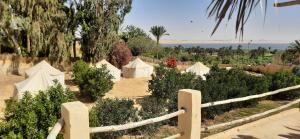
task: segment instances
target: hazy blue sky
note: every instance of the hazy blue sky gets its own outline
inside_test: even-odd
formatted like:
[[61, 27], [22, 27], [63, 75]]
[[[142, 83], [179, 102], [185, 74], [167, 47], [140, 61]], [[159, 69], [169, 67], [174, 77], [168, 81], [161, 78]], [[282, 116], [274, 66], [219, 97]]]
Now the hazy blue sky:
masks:
[[[235, 40], [234, 25], [234, 20], [228, 22], [224, 22], [215, 35], [211, 37], [210, 34], [215, 24], [214, 19], [207, 19], [206, 8], [211, 0], [133, 0], [132, 11], [125, 17], [124, 26], [131, 24], [143, 28], [148, 33], [152, 25], [161, 25], [165, 26], [170, 36], [166, 36], [161, 39], [169, 40]], [[265, 23], [263, 22], [263, 18], [261, 10], [259, 7], [253, 13], [248, 21], [244, 35], [244, 40], [272, 40], [288, 42], [292, 41], [296, 39], [300, 39], [300, 6], [295, 6], [287, 8], [272, 8], [273, 0], [269, 0], [267, 14]], [[193, 23], [189, 22], [193, 19]]]

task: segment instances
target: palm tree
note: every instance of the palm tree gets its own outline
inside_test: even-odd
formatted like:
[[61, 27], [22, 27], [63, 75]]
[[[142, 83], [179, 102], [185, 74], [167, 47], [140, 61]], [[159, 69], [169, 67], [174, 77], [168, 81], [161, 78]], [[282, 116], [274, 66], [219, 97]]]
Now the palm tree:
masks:
[[150, 32], [151, 32], [153, 36], [155, 36], [157, 44], [157, 46], [159, 46], [159, 42], [160, 38], [164, 35], [169, 35], [166, 30], [164, 26], [153, 26], [152, 28], [151, 26]]
[[289, 48], [294, 50], [299, 53], [300, 53], [300, 42], [297, 40], [295, 40], [295, 42], [290, 44]]
[[[232, 19], [232, 15], [236, 15], [235, 30], [236, 35], [240, 34], [243, 39], [243, 37], [244, 27], [249, 17], [254, 9], [259, 5], [264, 9], [264, 14], [266, 14], [268, 0], [211, 0], [211, 1], [207, 9], [208, 13], [208, 17], [214, 17], [216, 21], [216, 24], [213, 30], [211, 36], [215, 33], [219, 26], [222, 21], [227, 17], [228, 20]], [[274, 3], [274, 7], [284, 7], [288, 6], [299, 5], [300, 4], [300, 0], [290, 0], [292, 1], [284, 2], [279, 2]]]

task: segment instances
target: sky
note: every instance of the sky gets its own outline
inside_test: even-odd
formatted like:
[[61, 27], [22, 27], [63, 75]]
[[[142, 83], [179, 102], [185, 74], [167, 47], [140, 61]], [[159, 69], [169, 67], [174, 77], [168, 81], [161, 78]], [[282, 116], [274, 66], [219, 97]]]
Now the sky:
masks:
[[[126, 27], [128, 25], [134, 25], [143, 29], [150, 34], [149, 31], [151, 26], [158, 25], [166, 26], [165, 27], [170, 35], [162, 37], [162, 42], [185, 40], [196, 42], [215, 41], [219, 40], [232, 41], [239, 41], [240, 39], [235, 37], [234, 20], [229, 21], [225, 20], [223, 22], [216, 33], [212, 36], [210, 35], [215, 24], [215, 20], [212, 18], [207, 18], [207, 14], [206, 9], [211, 0], [133, 0], [131, 12], [126, 16], [122, 27]], [[255, 9], [246, 25], [243, 42], [253, 40], [253, 42], [259, 41], [274, 42], [291, 42], [297, 39], [300, 40], [300, 6], [294, 6], [286, 8], [274, 8], [273, 5], [274, 0], [269, 0], [268, 3], [267, 15], [264, 23], [264, 17], [259, 6]]]

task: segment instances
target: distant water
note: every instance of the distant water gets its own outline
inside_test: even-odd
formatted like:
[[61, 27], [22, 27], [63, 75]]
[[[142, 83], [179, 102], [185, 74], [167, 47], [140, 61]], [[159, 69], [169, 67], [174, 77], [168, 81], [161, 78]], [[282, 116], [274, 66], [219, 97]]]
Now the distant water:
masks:
[[[257, 49], [258, 47], [262, 47], [267, 49], [271, 48], [272, 50], [276, 49], [280, 50], [284, 50], [288, 48], [289, 44], [281, 44], [265, 43], [252, 43], [250, 44], [240, 44], [242, 47], [242, 49], [248, 49], [248, 45], [249, 47], [249, 49]], [[184, 47], [187, 48], [192, 47], [196, 47], [200, 46], [202, 48], [218, 48], [216, 49], [223, 47], [227, 47], [232, 46], [233, 49], [236, 49], [239, 44], [231, 44], [227, 43], [221, 44], [205, 44], [201, 43], [197, 44], [193, 43], [195, 44], [180, 44]], [[174, 47], [180, 45], [178, 44], [162, 44], [163, 47]]]

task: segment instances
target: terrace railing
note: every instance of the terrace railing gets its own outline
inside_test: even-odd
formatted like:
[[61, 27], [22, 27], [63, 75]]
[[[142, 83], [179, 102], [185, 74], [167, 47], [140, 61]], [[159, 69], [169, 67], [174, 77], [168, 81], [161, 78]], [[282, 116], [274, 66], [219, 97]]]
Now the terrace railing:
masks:
[[110, 132], [130, 129], [163, 121], [171, 118], [178, 117], [178, 125], [179, 133], [166, 138], [164, 139], [171, 139], [175, 138], [186, 139], [200, 139], [200, 131], [205, 131], [234, 125], [250, 121], [267, 115], [273, 113], [280, 111], [300, 102], [300, 99], [298, 99], [280, 107], [273, 109], [257, 114], [244, 118], [225, 123], [210, 126], [201, 128], [201, 108], [205, 108], [220, 105], [243, 101], [265, 97], [283, 92], [289, 91], [291, 90], [300, 89], [300, 85], [284, 88], [273, 91], [268, 92], [261, 94], [238, 98], [201, 104], [201, 92], [196, 90], [186, 89], [179, 90], [178, 97], [178, 111], [158, 117], [145, 120], [137, 122], [120, 125], [116, 125], [100, 127], [89, 127], [88, 109], [85, 105], [80, 102], [71, 102], [63, 104], [61, 110], [62, 114], [62, 118], [57, 122], [48, 135], [47, 139], [54, 139], [58, 135], [62, 128], [64, 129], [63, 134], [65, 139], [89, 139], [92, 133], [106, 132]]

